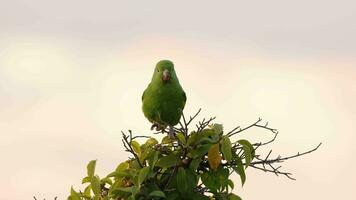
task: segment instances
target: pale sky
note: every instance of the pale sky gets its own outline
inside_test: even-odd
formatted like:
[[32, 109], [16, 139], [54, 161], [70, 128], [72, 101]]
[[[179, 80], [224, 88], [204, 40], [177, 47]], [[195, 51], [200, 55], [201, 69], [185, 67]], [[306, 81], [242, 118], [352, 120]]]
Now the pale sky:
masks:
[[[216, 123], [223, 123], [226, 130], [238, 125], [247, 125], [261, 117], [280, 132], [276, 142], [269, 147], [273, 149], [272, 156], [287, 155], [308, 150], [323, 141], [321, 148], [317, 152], [284, 163], [282, 168], [294, 174], [295, 181], [251, 169], [247, 169], [247, 182], [241, 189], [239, 179], [235, 176], [236, 193], [248, 200], [273, 199], [277, 200], [322, 199], [356, 199], [355, 187], [356, 183], [356, 162], [354, 158], [356, 151], [356, 86], [356, 4], [352, 1], [308, 1], [304, 0], [296, 1], [181, 1], [173, 3], [168, 1], [50, 1], [40, 0], [26, 1], [15, 0], [0, 2], [0, 150], [1, 164], [0, 199], [30, 199], [35, 196], [49, 200], [56, 196], [65, 200], [71, 186], [82, 189], [81, 180], [85, 175], [86, 165], [90, 160], [97, 159], [97, 173], [102, 176], [110, 172], [130, 155], [123, 151], [120, 131], [129, 129], [138, 134], [150, 134], [148, 122], [141, 111], [141, 95], [149, 82], [156, 62], [163, 58], [174, 61], [177, 74], [188, 98], [185, 110], [186, 115], [192, 114], [199, 108], [203, 109], [200, 119], [204, 117], [217, 116]], [[254, 140], [265, 137], [270, 133], [253, 130], [238, 137]], [[267, 148], [260, 153], [269, 153]]]

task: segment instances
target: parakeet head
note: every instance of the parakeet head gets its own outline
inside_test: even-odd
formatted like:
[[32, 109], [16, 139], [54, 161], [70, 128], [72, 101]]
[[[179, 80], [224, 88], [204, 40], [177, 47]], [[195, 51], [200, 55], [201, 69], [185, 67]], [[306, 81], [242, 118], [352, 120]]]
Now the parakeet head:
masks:
[[174, 68], [174, 64], [171, 61], [167, 60], [161, 60], [156, 64], [155, 71], [153, 76], [153, 80], [158, 81], [162, 81], [163, 83], [167, 83], [173, 80], [177, 80]]

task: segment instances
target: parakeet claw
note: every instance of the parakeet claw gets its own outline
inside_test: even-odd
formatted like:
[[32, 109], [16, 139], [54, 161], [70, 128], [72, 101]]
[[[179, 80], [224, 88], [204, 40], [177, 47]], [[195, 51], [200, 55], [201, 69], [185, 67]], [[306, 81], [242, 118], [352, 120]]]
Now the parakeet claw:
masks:
[[161, 129], [160, 123], [159, 125], [157, 122], [154, 122], [151, 127], [151, 130], [155, 129], [156, 131], [160, 131]]

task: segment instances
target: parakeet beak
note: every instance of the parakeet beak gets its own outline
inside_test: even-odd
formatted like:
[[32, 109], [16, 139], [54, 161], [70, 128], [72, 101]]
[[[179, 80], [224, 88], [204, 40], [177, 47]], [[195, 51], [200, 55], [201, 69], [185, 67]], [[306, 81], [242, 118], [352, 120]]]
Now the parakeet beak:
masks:
[[162, 80], [165, 82], [166, 82], [170, 79], [170, 75], [168, 70], [166, 68], [163, 72]]

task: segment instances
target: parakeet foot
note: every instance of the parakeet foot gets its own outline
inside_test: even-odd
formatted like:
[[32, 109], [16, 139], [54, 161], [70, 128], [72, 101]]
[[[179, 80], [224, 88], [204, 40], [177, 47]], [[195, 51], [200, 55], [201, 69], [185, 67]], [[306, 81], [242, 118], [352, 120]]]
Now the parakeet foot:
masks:
[[161, 125], [159, 123], [155, 122], [154, 122], [151, 127], [151, 131], [152, 130], [156, 129], [154, 130], [159, 131], [161, 130]]

